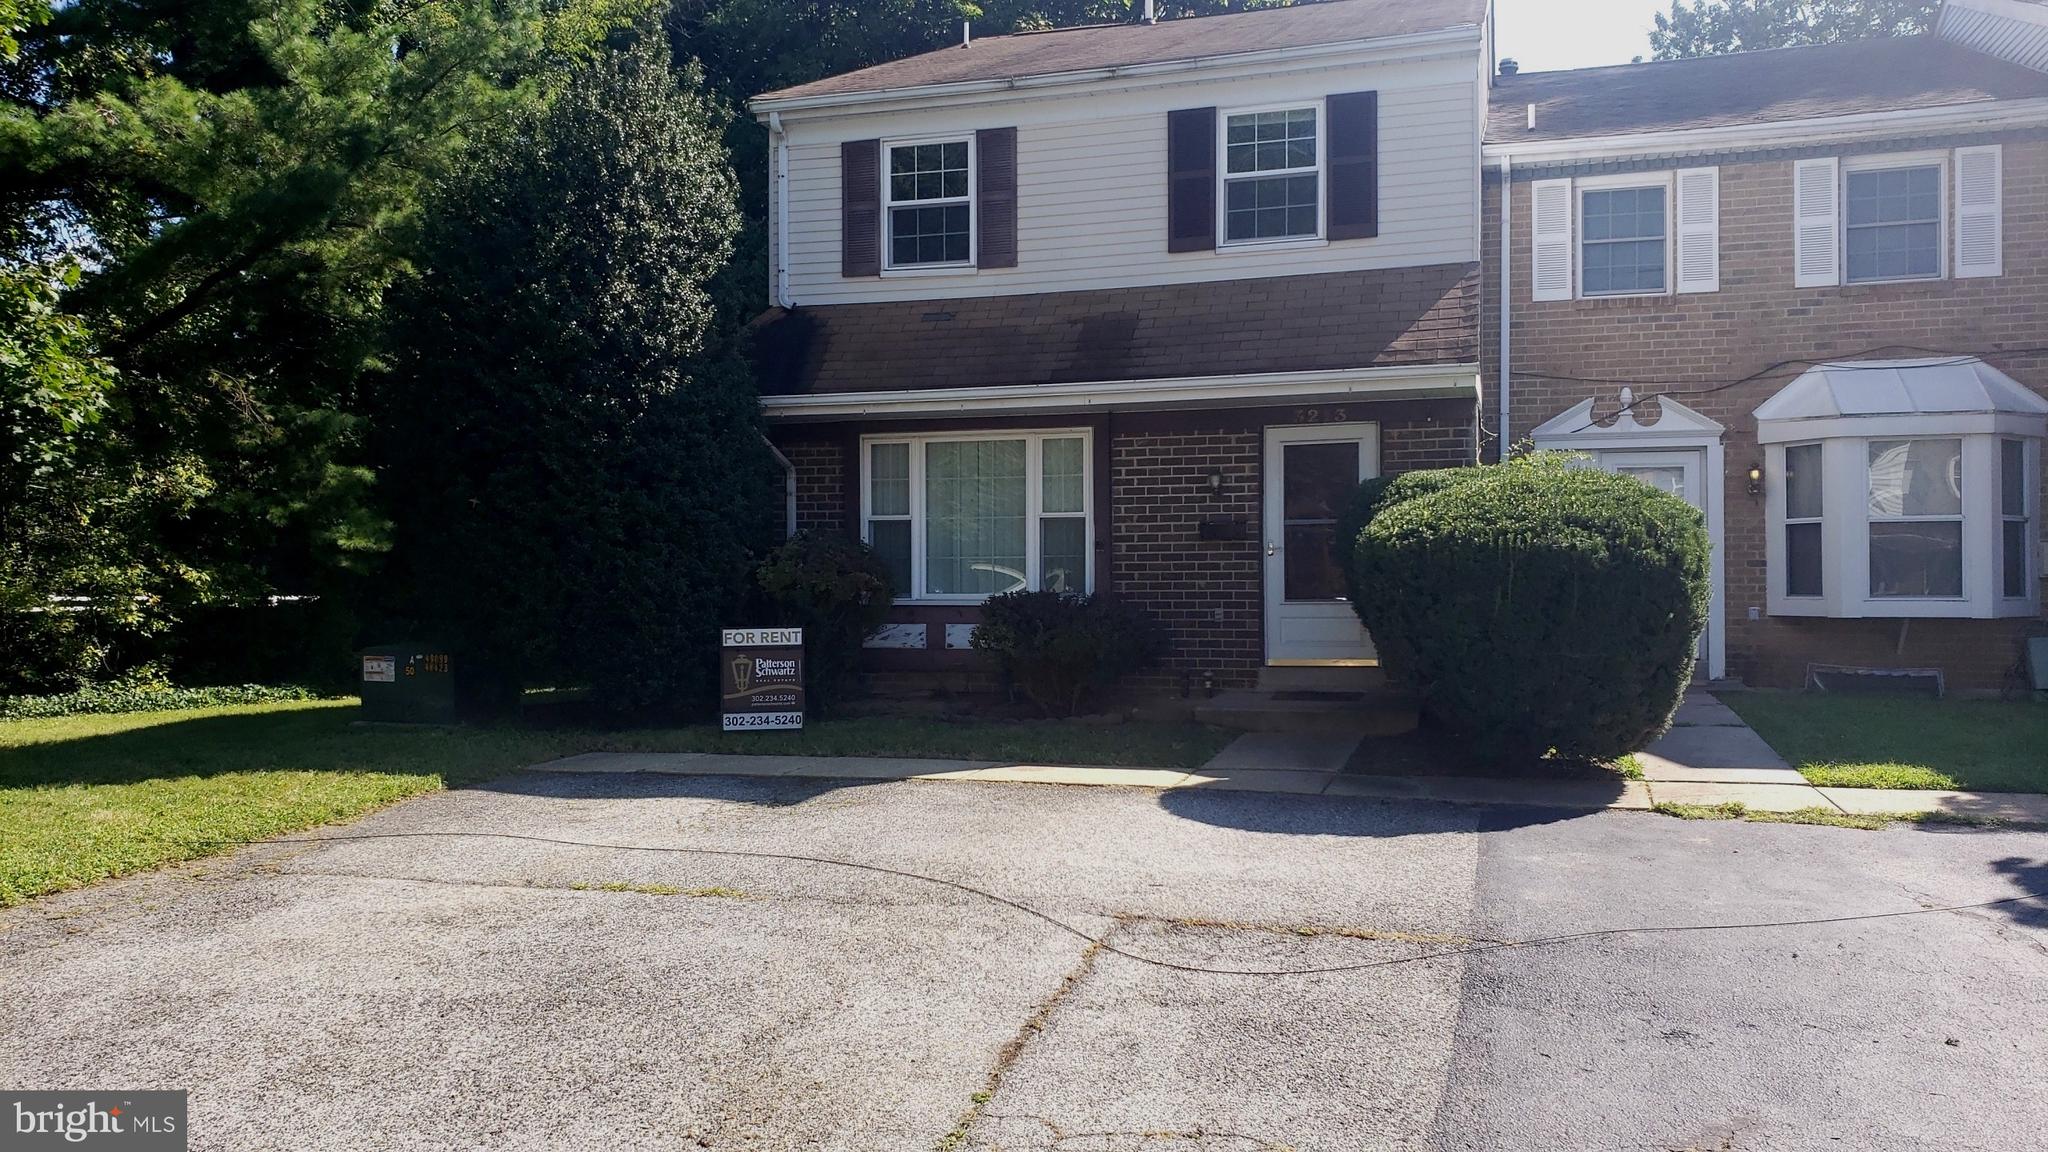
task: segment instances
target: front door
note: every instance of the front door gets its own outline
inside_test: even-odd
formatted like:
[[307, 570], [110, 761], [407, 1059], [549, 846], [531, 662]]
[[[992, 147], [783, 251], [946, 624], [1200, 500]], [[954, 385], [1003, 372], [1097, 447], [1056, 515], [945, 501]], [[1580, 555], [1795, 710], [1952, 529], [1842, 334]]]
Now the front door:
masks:
[[[1704, 470], [1703, 453], [1697, 450], [1603, 450], [1597, 456], [1600, 467], [1608, 471], [1632, 477], [1657, 489], [1679, 497], [1704, 514], [1706, 510], [1702, 476]], [[1702, 632], [1699, 652], [1703, 661], [1706, 656], [1707, 634]]]
[[1378, 474], [1378, 431], [1375, 423], [1273, 426], [1266, 429], [1264, 475], [1265, 567], [1264, 571], [1266, 660], [1269, 664], [1324, 665], [1376, 663], [1373, 647], [1348, 600], [1336, 524], [1361, 480]]

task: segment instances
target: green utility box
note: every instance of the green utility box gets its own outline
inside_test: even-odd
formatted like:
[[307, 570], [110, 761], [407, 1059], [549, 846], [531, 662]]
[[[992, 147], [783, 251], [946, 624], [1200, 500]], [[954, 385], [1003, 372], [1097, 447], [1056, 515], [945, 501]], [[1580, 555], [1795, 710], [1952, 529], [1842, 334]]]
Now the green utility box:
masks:
[[439, 646], [420, 642], [403, 641], [367, 646], [361, 651], [359, 687], [362, 719], [370, 722], [444, 724], [455, 721], [455, 696], [451, 654]]

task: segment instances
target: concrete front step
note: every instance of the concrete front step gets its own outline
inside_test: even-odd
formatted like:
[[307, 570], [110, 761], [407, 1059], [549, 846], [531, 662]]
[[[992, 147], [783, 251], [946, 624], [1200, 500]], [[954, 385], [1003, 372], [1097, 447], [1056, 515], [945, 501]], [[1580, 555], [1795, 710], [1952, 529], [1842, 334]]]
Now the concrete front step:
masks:
[[1377, 666], [1264, 666], [1260, 668], [1256, 690], [1263, 693], [1302, 691], [1329, 692], [1373, 692], [1386, 688], [1385, 674]]
[[1412, 731], [1419, 725], [1419, 713], [1411, 700], [1386, 690], [1344, 693], [1292, 690], [1279, 692], [1261, 691], [1228, 691], [1195, 706], [1194, 719], [1207, 725], [1256, 732], [1311, 732], [1374, 736], [1397, 735]]

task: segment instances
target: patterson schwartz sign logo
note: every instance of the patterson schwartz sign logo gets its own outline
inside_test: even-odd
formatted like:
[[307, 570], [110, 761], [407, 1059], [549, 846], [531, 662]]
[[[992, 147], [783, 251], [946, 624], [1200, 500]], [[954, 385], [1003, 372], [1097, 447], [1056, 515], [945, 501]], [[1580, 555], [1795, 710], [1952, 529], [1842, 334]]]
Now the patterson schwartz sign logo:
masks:
[[118, 1152], [183, 1152], [187, 1147], [188, 1092], [156, 1090], [131, 1092], [0, 1092], [0, 1148], [25, 1152], [71, 1148], [106, 1149]]
[[804, 697], [802, 629], [790, 628], [774, 629], [724, 629], [721, 659], [722, 729], [728, 731], [767, 729], [800, 729], [803, 725]]

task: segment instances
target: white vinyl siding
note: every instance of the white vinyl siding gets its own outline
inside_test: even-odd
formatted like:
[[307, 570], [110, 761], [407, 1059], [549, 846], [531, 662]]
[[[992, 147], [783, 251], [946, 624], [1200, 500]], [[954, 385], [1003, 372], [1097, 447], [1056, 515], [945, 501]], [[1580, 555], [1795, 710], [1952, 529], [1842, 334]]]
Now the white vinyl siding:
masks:
[[[791, 296], [798, 305], [1071, 291], [1470, 262], [1478, 258], [1478, 98], [1467, 60], [1232, 80], [1080, 99], [1032, 100], [807, 121], [785, 117], [791, 140], [789, 200]], [[1223, 112], [1248, 106], [1306, 105], [1334, 92], [1369, 88], [1379, 91], [1379, 237], [1321, 245], [1183, 253], [1167, 252], [1167, 111], [1212, 103]], [[1018, 128], [1017, 267], [851, 280], [841, 277], [839, 144], [846, 139], [942, 137], [994, 126]]]

